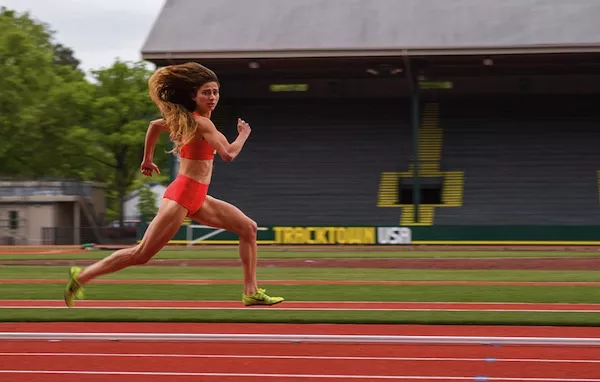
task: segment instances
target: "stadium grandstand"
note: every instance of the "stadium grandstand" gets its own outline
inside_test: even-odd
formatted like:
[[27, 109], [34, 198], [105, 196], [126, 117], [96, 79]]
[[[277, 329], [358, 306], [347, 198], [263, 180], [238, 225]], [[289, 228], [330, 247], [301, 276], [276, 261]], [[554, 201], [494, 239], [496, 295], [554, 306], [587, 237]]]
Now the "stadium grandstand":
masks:
[[235, 135], [235, 121], [238, 116], [250, 122], [253, 136], [234, 165], [217, 162], [210, 194], [234, 202], [261, 224], [269, 226], [401, 226], [405, 227], [476, 226], [600, 226], [599, 193], [600, 151], [596, 150], [600, 112], [597, 106], [600, 68], [600, 29], [595, 16], [600, 15], [600, 5], [594, 0], [561, 1], [511, 0], [501, 2], [476, 0], [422, 2], [417, 0], [311, 0], [299, 1], [258, 0], [246, 3], [229, 0], [216, 2], [167, 0], [142, 49], [143, 58], [159, 66], [196, 60], [216, 71], [222, 83], [222, 97], [213, 120], [231, 140]]

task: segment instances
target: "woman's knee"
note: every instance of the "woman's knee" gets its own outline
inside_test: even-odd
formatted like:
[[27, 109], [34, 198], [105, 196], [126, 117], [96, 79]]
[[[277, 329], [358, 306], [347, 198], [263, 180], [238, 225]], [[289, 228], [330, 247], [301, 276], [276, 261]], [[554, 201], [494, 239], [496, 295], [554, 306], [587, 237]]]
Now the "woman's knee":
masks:
[[149, 262], [152, 258], [158, 251], [153, 250], [143, 243], [141, 243], [133, 248], [131, 256], [131, 261], [132, 265], [143, 265]]
[[242, 225], [242, 227], [239, 233], [240, 237], [247, 240], [256, 240], [257, 233], [258, 227], [257, 223], [251, 219], [247, 219]]

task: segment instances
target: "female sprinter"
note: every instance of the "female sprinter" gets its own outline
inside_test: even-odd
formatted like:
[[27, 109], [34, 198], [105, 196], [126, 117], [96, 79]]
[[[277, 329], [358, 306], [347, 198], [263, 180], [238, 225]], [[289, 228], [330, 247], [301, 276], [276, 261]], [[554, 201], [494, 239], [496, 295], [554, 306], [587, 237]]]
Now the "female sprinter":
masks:
[[152, 121], [149, 125], [145, 140], [145, 148], [141, 171], [145, 176], [151, 176], [154, 171], [160, 173], [153, 161], [154, 147], [160, 132], [168, 130], [180, 159], [179, 174], [166, 190], [157, 214], [148, 227], [141, 242], [133, 247], [120, 250], [84, 269], [77, 267], [70, 268], [68, 281], [64, 294], [65, 304], [72, 308], [75, 298], [83, 299], [83, 286], [95, 278], [131, 266], [145, 264], [169, 242], [179, 229], [186, 216], [202, 224], [227, 230], [239, 235], [239, 250], [244, 272], [244, 284], [242, 300], [245, 305], [271, 305], [281, 302], [284, 298], [268, 296], [265, 290], [258, 287], [256, 278], [257, 256], [257, 224], [235, 206], [207, 195], [212, 173], [214, 153], [218, 153], [224, 161], [231, 162], [238, 156], [251, 131], [250, 126], [242, 120], [238, 120], [238, 137], [230, 144], [209, 119], [219, 100], [219, 82], [214, 72], [196, 62], [164, 67], [156, 71], [149, 79], [150, 96], [159, 109], [164, 119]]

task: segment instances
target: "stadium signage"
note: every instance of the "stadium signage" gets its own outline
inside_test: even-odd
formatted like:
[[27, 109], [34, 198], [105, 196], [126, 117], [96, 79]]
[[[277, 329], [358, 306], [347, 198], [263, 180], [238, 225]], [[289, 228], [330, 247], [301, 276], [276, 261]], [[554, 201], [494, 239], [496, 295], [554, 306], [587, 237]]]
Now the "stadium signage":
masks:
[[[439, 226], [404, 227], [392, 226], [361, 226], [355, 227], [339, 226], [316, 227], [312, 226], [258, 226], [257, 241], [259, 245], [379, 245], [450, 245], [454, 244], [471, 245], [571, 245], [600, 246], [600, 226]], [[239, 245], [239, 238], [237, 234], [221, 229], [187, 222], [183, 224], [169, 243], [174, 244], [192, 246], [200, 244], [223, 245]], [[138, 243], [141, 240], [149, 224], [142, 223], [136, 227]]]
[[411, 244], [411, 231], [409, 228], [397, 227], [338, 227], [334, 226], [328, 227], [277, 227], [272, 227], [274, 238], [274, 244], [281, 245], [288, 245], [292, 244], [301, 245], [371, 245], [382, 244], [386, 245], [405, 244]]
[[308, 91], [308, 84], [271, 84], [268, 89], [272, 92], [304, 92]]
[[[388, 226], [258, 226], [257, 241], [259, 245], [395, 245], [412, 244], [413, 232], [412, 228]], [[226, 245], [239, 244], [239, 238], [237, 234], [219, 228], [188, 222], [182, 225], [170, 243], [191, 246], [201, 244], [222, 244]], [[141, 240], [149, 224], [141, 224], [137, 229], [137, 239]]]
[[377, 229], [378, 233], [377, 234], [378, 244], [389, 245], [408, 244], [412, 244], [412, 232], [410, 228], [402, 227], [378, 227]]

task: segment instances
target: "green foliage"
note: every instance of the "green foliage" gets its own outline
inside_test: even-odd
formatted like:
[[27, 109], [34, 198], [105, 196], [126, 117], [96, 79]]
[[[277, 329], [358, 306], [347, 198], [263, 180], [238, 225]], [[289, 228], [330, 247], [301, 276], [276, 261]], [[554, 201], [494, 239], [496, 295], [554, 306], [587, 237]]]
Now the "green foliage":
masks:
[[[87, 80], [84, 73], [78, 69], [79, 63], [71, 49], [53, 40], [53, 33], [47, 25], [34, 20], [26, 13], [20, 14], [2, 7], [0, 13], [0, 136], [11, 138], [0, 140], [0, 176], [28, 179], [47, 177], [100, 181], [112, 185], [107, 191], [108, 207], [107, 216], [122, 219], [123, 197], [141, 184], [139, 168], [142, 158], [145, 135], [149, 121], [160, 115], [149, 97], [147, 81], [151, 73], [142, 62], [128, 63], [117, 61], [110, 67], [93, 71], [91, 81]], [[164, 133], [156, 146], [155, 163], [166, 172], [168, 168], [168, 155], [164, 154], [168, 146], [168, 137]], [[166, 182], [166, 176], [161, 176], [157, 181]]]
[[150, 221], [157, 214], [158, 210], [156, 206], [156, 197], [150, 186], [148, 183], [144, 183], [139, 189], [138, 209], [141, 219], [145, 221]]
[[98, 174], [90, 169], [89, 141], [86, 137], [87, 125], [92, 98], [92, 85], [85, 80], [83, 73], [68, 66], [55, 64], [55, 46], [51, 41], [52, 35], [46, 25], [38, 23], [31, 19], [28, 14], [19, 15], [4, 8], [0, 12], [0, 70], [3, 74], [0, 79], [0, 134], [11, 138], [0, 141], [0, 162], [4, 164], [1, 169], [2, 175], [24, 178], [53, 177], [100, 180], [103, 174]]
[[74, 53], [71, 48], [66, 47], [61, 44], [54, 44], [54, 64], [59, 65], [66, 65], [72, 68], [78, 70], [80, 63], [80, 61], [74, 57]]
[[130, 64], [117, 61], [110, 67], [92, 72], [95, 84], [94, 99], [92, 105], [89, 133], [98, 149], [105, 155], [105, 159], [101, 163], [107, 165], [111, 174], [113, 188], [108, 199], [117, 202], [120, 222], [123, 218], [123, 203], [125, 195], [129, 191], [139, 173], [139, 167], [142, 158], [145, 136], [149, 121], [158, 117], [158, 112], [155, 106], [150, 100], [147, 89], [147, 82], [151, 72], [141, 63]]
[[42, 116], [42, 110], [52, 101], [47, 98], [48, 89], [52, 89], [58, 79], [53, 70], [53, 50], [50, 40], [50, 34], [45, 26], [34, 22], [27, 14], [19, 15], [2, 7], [0, 11], [0, 73], [0, 81], [0, 136], [12, 138], [0, 140], [0, 161], [3, 165], [1, 172], [11, 174], [30, 174], [37, 175], [41, 172], [37, 164], [27, 160], [35, 153], [39, 153], [39, 144], [44, 133], [37, 123]]

